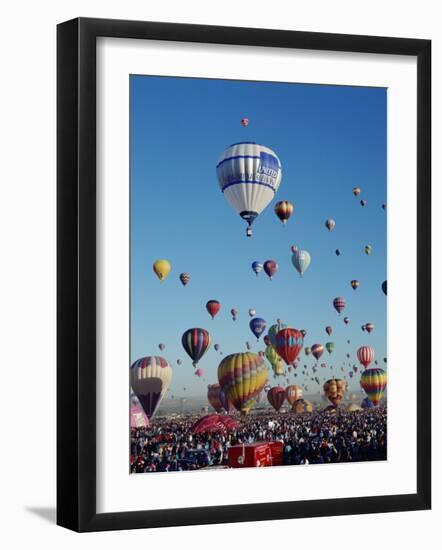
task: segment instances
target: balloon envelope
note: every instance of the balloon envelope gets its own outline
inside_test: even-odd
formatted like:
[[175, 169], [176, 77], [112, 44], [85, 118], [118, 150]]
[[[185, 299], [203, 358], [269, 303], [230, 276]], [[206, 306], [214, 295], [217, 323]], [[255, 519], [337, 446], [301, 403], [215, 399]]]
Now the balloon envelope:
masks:
[[161, 282], [162, 281], [166, 279], [169, 274], [171, 270], [171, 266], [169, 262], [168, 261], [164, 259], [160, 259], [160, 260], [155, 261], [153, 265], [153, 269], [155, 273]]
[[276, 351], [281, 358], [285, 361], [287, 365], [292, 364], [296, 359], [303, 346], [303, 336], [299, 330], [291, 328], [285, 328], [276, 333]]
[[137, 360], [131, 365], [130, 372], [130, 380], [131, 386], [149, 420], [154, 415], [161, 401], [168, 389], [172, 378], [172, 369], [169, 364], [164, 358], [157, 356], [147, 356]]
[[[242, 142], [231, 145], [223, 152], [219, 158], [216, 168], [220, 188], [228, 202], [240, 216], [250, 226], [256, 218], [266, 207], [274, 197], [279, 187], [282, 177], [282, 170], [280, 161], [276, 154], [269, 147], [252, 142]], [[247, 234], [251, 235], [250, 229]]]
[[369, 399], [375, 406], [379, 404], [384, 395], [385, 389], [387, 385], [387, 374], [383, 369], [379, 368], [371, 368], [363, 371], [360, 382], [361, 386], [366, 393]]
[[280, 386], [275, 386], [270, 389], [267, 393], [267, 398], [272, 407], [277, 411], [281, 408], [285, 400], [286, 396], [285, 389]]
[[311, 257], [309, 252], [305, 250], [297, 250], [292, 256], [292, 263], [294, 267], [302, 277], [305, 272], [308, 268], [311, 262]]
[[193, 328], [186, 330], [182, 337], [182, 345], [186, 352], [193, 361], [193, 365], [195, 366], [205, 353], [210, 346], [211, 342], [211, 338], [209, 334], [205, 329], [197, 328]]

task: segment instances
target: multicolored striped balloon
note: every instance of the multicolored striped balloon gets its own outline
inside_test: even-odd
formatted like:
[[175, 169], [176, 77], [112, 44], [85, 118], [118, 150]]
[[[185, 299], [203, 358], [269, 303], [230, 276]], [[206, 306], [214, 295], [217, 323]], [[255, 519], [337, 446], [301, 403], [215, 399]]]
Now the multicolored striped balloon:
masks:
[[276, 214], [283, 224], [287, 224], [286, 223], [291, 216], [293, 212], [294, 208], [292, 203], [288, 201], [284, 200], [276, 203], [274, 210]]
[[245, 416], [256, 403], [258, 397], [267, 382], [268, 376], [268, 369], [263, 359], [258, 355], [250, 352], [233, 354], [226, 357], [222, 360], [218, 367], [218, 381], [225, 395], [232, 403], [235, 408]]
[[360, 384], [366, 393], [369, 399], [373, 404], [373, 405], [377, 406], [383, 397], [387, 384], [387, 374], [383, 369], [379, 368], [371, 368], [364, 371], [361, 376]]
[[341, 297], [336, 297], [333, 301], [333, 305], [335, 309], [338, 313], [339, 314], [342, 312], [346, 305], [346, 301], [345, 298]]
[[186, 352], [193, 361], [194, 368], [198, 362], [207, 351], [211, 344], [211, 338], [209, 334], [205, 329], [199, 328], [193, 328], [186, 330], [182, 337], [182, 345]]

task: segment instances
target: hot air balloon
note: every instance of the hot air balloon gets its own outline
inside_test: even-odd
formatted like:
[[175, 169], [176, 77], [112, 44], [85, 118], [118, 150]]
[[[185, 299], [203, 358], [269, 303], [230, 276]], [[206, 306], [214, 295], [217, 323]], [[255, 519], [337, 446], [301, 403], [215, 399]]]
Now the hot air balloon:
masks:
[[190, 276], [188, 273], [181, 273], [179, 276], [179, 278], [184, 287], [185, 286], [189, 283], [191, 277]]
[[252, 319], [251, 320], [249, 324], [250, 329], [257, 339], [258, 340], [265, 330], [266, 326], [266, 322], [265, 320], [261, 318], [256, 317]]
[[311, 347], [307, 347], [303, 350], [305, 351], [305, 355], [308, 356], [310, 355], [312, 351]]
[[181, 365], [182, 364], [182, 360], [181, 359], [177, 359], [176, 361], [177, 365]]
[[360, 194], [361, 190], [359, 187], [355, 187], [354, 186], [353, 191], [354, 196], [358, 196]]
[[186, 352], [193, 361], [194, 368], [210, 346], [211, 342], [211, 338], [209, 334], [205, 329], [199, 328], [193, 328], [186, 330], [182, 336], [182, 345]]
[[365, 328], [368, 333], [371, 333], [374, 329], [375, 327], [373, 323], [366, 323]]
[[218, 414], [219, 413], [223, 411], [223, 406], [220, 399], [219, 395], [221, 389], [219, 384], [212, 384], [208, 385], [208, 392], [207, 397], [210, 404], [215, 410]]
[[333, 330], [332, 326], [326, 326], [325, 330], [328, 335], [330, 336], [332, 334]]
[[233, 321], [235, 321], [237, 317], [238, 312], [237, 309], [233, 308], [232, 308], [230, 312], [232, 316]]
[[234, 407], [244, 415], [255, 405], [257, 399], [267, 382], [268, 376], [268, 369], [263, 359], [254, 353], [247, 352], [230, 355], [224, 358], [218, 366], [218, 380], [222, 389], [226, 396], [232, 403]]
[[153, 417], [162, 399], [168, 390], [172, 377], [172, 369], [169, 364], [164, 358], [157, 356], [147, 356], [137, 360], [131, 365], [130, 372], [130, 380], [131, 386], [143, 409], [149, 419]]
[[281, 201], [277, 202], [274, 209], [275, 213], [284, 225], [285, 224], [291, 216], [293, 212], [294, 209], [293, 204], [288, 201], [284, 200], [285, 201]]
[[366, 370], [370, 364], [374, 359], [375, 357], [375, 353], [373, 348], [369, 346], [361, 346], [357, 351], [357, 355], [359, 362], [363, 365]]
[[350, 321], [350, 318], [348, 317], [344, 317], [343, 320], [346, 325], [348, 325]]
[[243, 127], [247, 127], [249, 124], [249, 119], [247, 118], [242, 118], [241, 120], [241, 124]]
[[335, 407], [339, 406], [343, 399], [346, 392], [347, 386], [346, 382], [341, 379], [330, 379], [325, 382], [323, 388], [325, 394], [329, 400]]
[[284, 388], [280, 386], [275, 386], [270, 389], [267, 393], [267, 398], [272, 407], [277, 411], [279, 411], [283, 404], [285, 400], [286, 394]]
[[305, 272], [308, 268], [311, 262], [311, 257], [308, 251], [304, 250], [297, 250], [292, 256], [292, 263], [294, 267], [302, 277]]
[[165, 344], [164, 343], [160, 343], [158, 346], [158, 347], [162, 352], [165, 348]]
[[292, 245], [291, 247], [291, 251], [293, 254], [297, 252], [298, 251], [298, 247], [296, 245]]
[[261, 272], [263, 268], [263, 264], [257, 261], [254, 261], [252, 264], [252, 269], [255, 273], [257, 277], [260, 272]]
[[246, 344], [246, 349], [250, 351], [252, 348], [251, 344], [247, 341], [245, 344]]
[[276, 376], [280, 376], [284, 374], [284, 366], [282, 361], [280, 357], [273, 346], [269, 345], [265, 351], [265, 355], [272, 367], [273, 371]]
[[220, 302], [216, 300], [209, 300], [206, 304], [206, 309], [213, 320], [214, 318], [220, 310], [221, 306]]
[[231, 417], [225, 416], [221, 416], [216, 414], [212, 414], [203, 417], [197, 420], [190, 429], [192, 434], [209, 433], [215, 433], [224, 432], [227, 430], [231, 430], [239, 428], [239, 422]]
[[303, 346], [303, 336], [299, 330], [291, 328], [285, 328], [276, 333], [276, 351], [280, 357], [284, 360], [287, 365], [292, 364], [299, 354]]
[[168, 261], [164, 259], [160, 259], [160, 260], [155, 261], [153, 265], [153, 270], [159, 279], [161, 281], [165, 280], [169, 274], [171, 270], [171, 266], [169, 262]]
[[303, 394], [303, 390], [301, 386], [297, 385], [290, 385], [286, 388], [285, 392], [287, 401], [292, 407], [296, 400], [298, 400], [302, 398]]
[[202, 377], [204, 373], [204, 371], [200, 368], [199, 368], [195, 370], [194, 374], [198, 377]]
[[275, 273], [277, 272], [278, 268], [278, 264], [273, 260], [268, 260], [264, 262], [263, 267], [263, 268], [265, 272], [269, 278], [271, 280]]
[[333, 301], [333, 305], [335, 309], [338, 313], [339, 314], [342, 312], [345, 307], [346, 303], [345, 299], [342, 297], [336, 297]]
[[335, 220], [331, 219], [327, 219], [325, 223], [326, 228], [330, 231], [332, 231], [334, 228], [336, 224]]
[[365, 324], [361, 326], [361, 329], [364, 333], [366, 329], [366, 328]]
[[248, 311], [248, 313], [250, 317], [254, 317], [256, 314], [256, 310], [252, 308], [251, 307]]
[[219, 351], [220, 347], [220, 345], [218, 344], [214, 344], [214, 347], [215, 351]]
[[386, 204], [382, 204], [382, 209], [385, 211], [387, 207], [387, 205]]
[[368, 255], [370, 255], [372, 251], [372, 246], [370, 245], [366, 245], [364, 248], [364, 252]]
[[226, 396], [222, 388], [221, 388], [219, 392], [219, 399], [225, 411], [229, 414], [232, 412], [234, 408], [232, 403], [231, 402]]
[[282, 323], [279, 319], [279, 322], [278, 322], [270, 327], [267, 335], [270, 341], [270, 345], [271, 345], [276, 348], [276, 336], [279, 331], [285, 328], [287, 328], [287, 325]]
[[359, 287], [360, 283], [358, 280], [352, 280], [350, 284], [351, 284], [352, 289], [355, 290]]
[[310, 413], [313, 412], [313, 404], [307, 400], [303, 399], [299, 399], [293, 404], [292, 408], [292, 412], [298, 414]]
[[362, 400], [361, 404], [361, 408], [363, 409], [367, 409], [375, 407], [368, 397], [366, 397]]
[[336, 249], [335, 252], [336, 255], [339, 256], [343, 253], [341, 251], [340, 249]]
[[363, 205], [363, 208], [366, 204], [366, 200], [365, 199], [361, 199], [360, 203], [362, 207]]
[[330, 354], [334, 351], [335, 347], [335, 344], [332, 342], [327, 342], [325, 346], [329, 354]]
[[281, 164], [276, 154], [268, 147], [251, 142], [241, 142], [228, 147], [219, 158], [216, 169], [220, 187], [227, 201], [248, 224], [246, 235], [251, 237], [252, 233], [251, 226], [255, 219], [266, 207], [274, 197], [279, 187], [282, 176]]
[[371, 368], [363, 371], [360, 382], [361, 386], [366, 393], [369, 399], [376, 407], [384, 396], [384, 392], [387, 384], [387, 374], [383, 369], [379, 368]]
[[382, 284], [382, 289], [385, 295], [387, 295], [387, 280], [385, 280]]
[[311, 352], [316, 359], [317, 361], [321, 357], [324, 351], [324, 349], [323, 345], [319, 344], [314, 344], [311, 348]]

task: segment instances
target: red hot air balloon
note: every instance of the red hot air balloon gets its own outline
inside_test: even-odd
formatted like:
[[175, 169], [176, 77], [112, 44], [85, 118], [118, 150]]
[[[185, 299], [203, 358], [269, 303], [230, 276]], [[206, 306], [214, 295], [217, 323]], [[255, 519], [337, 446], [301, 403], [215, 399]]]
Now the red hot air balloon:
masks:
[[221, 389], [219, 384], [210, 384], [208, 387], [208, 395], [207, 393], [208, 400], [210, 404], [215, 410], [218, 414], [219, 413], [223, 411], [223, 406], [219, 396], [220, 392]]
[[333, 301], [333, 305], [335, 309], [338, 313], [339, 314], [342, 312], [345, 307], [346, 303], [345, 299], [342, 297], [336, 297]]
[[300, 352], [303, 346], [303, 335], [299, 330], [291, 328], [285, 328], [276, 333], [276, 352], [286, 363], [288, 365], [292, 364], [296, 359]]
[[220, 310], [221, 306], [220, 302], [216, 300], [209, 300], [206, 305], [206, 309], [213, 319], [217, 314]]
[[332, 326], [326, 326], [325, 330], [328, 335], [330, 336], [332, 334], [333, 330]]
[[363, 368], [367, 368], [374, 359], [375, 355], [374, 349], [372, 347], [368, 346], [361, 346], [357, 351], [357, 355], [359, 362], [365, 367]]
[[271, 280], [275, 273], [277, 272], [278, 268], [278, 264], [273, 260], [268, 260], [264, 262], [263, 267], [263, 268], [265, 272], [269, 278]]
[[247, 118], [242, 118], [241, 120], [241, 124], [243, 127], [247, 127], [249, 124], [249, 119]]
[[366, 323], [365, 328], [368, 333], [371, 333], [374, 329], [375, 328], [373, 323]]
[[285, 389], [280, 386], [275, 386], [270, 389], [267, 393], [267, 398], [272, 407], [277, 411], [281, 408], [285, 400], [286, 396]]
[[320, 357], [321, 357], [324, 351], [324, 346], [320, 344], [314, 344], [311, 348], [311, 352], [318, 361]]

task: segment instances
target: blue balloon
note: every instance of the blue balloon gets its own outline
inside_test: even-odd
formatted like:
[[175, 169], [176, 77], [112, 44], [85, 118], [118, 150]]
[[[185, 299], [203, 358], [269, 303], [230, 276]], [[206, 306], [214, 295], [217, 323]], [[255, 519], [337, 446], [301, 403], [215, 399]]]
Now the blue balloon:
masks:
[[264, 319], [255, 317], [257, 318], [252, 318], [249, 324], [251, 330], [258, 340], [265, 330], [266, 328], [266, 322]]
[[367, 409], [375, 407], [368, 397], [367, 397], [363, 399], [361, 403], [361, 408], [363, 409]]
[[253, 270], [256, 274], [257, 275], [261, 272], [263, 268], [263, 264], [257, 261], [254, 261], [252, 264], [252, 268]]

